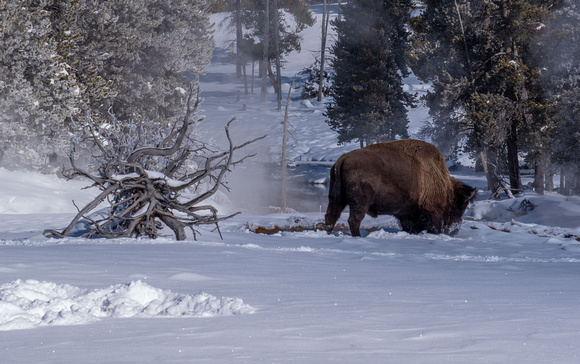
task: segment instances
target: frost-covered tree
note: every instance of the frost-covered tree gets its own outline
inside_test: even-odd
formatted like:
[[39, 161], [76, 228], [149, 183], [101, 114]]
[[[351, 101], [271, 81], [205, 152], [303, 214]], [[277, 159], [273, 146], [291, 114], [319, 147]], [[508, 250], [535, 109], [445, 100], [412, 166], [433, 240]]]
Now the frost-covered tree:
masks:
[[337, 32], [337, 41], [331, 49], [334, 77], [331, 91], [334, 101], [327, 109], [328, 124], [339, 133], [338, 140], [340, 144], [358, 140], [361, 146], [378, 142], [408, 137], [407, 129], [408, 121], [406, 107], [412, 105], [413, 97], [404, 91], [402, 79], [409, 74], [406, 55], [409, 45], [409, 36], [406, 27], [411, 2], [407, 0], [387, 1], [355, 0], [342, 6], [342, 17], [332, 22]]
[[[278, 8], [274, 7], [271, 0], [269, 8], [270, 14], [269, 16], [270, 20], [276, 19], [275, 12], [279, 12], [279, 21], [277, 25], [272, 21], [270, 22], [269, 41], [273, 45], [276, 31], [278, 31], [280, 41], [280, 53], [283, 56], [294, 50], [301, 51], [301, 39], [300, 32], [306, 28], [314, 24], [314, 20], [305, 1], [301, 0], [278, 0]], [[245, 30], [244, 35], [252, 38], [259, 44], [263, 43], [264, 37], [265, 0], [246, 0], [242, 2], [242, 13], [241, 20]], [[271, 60], [275, 59], [275, 51], [270, 48], [269, 59]]]
[[110, 111], [122, 120], [134, 119], [147, 121], [174, 120], [182, 111], [182, 103], [188, 82], [185, 72], [198, 76], [210, 60], [214, 44], [211, 34], [211, 26], [206, 11], [208, 0], [160, 0], [136, 1], [108, 0], [85, 0], [88, 4], [79, 18], [79, 27], [84, 38], [79, 42], [81, 58], [85, 60], [91, 59], [95, 64], [97, 74], [101, 74], [104, 78], [112, 80], [115, 97], [91, 100], [91, 107], [104, 115]]
[[553, 134], [550, 145], [552, 149], [552, 161], [561, 166], [562, 182], [562, 192], [580, 194], [580, 53], [580, 4], [573, 0], [560, 0], [554, 4], [554, 19], [542, 29], [543, 38], [538, 48], [538, 53], [541, 57], [543, 65], [542, 76], [556, 110], [556, 115], [554, 119]]
[[[40, 166], [55, 158], [57, 152], [66, 147], [66, 120], [86, 110], [83, 97], [86, 87], [78, 78], [71, 64], [67, 62], [66, 54], [62, 54], [71, 50], [67, 45], [74, 43], [75, 34], [68, 30], [57, 32], [55, 25], [54, 12], [50, 9], [48, 1], [2, 1], [0, 7], [0, 162], [4, 166], [17, 166], [30, 163]], [[62, 5], [60, 17], [71, 17], [75, 10], [71, 4]]]
[[189, 81], [185, 72], [195, 75], [200, 73], [209, 61], [213, 45], [209, 20], [206, 11], [208, 0], [151, 0], [140, 2], [131, 2], [116, 0], [23, 0], [0, 3], [2, 43], [10, 46], [2, 47], [0, 75], [3, 116], [0, 132], [3, 140], [17, 141], [3, 144], [4, 163], [9, 160], [41, 166], [48, 157], [65, 154], [68, 135], [76, 133], [79, 127], [91, 123], [106, 123], [113, 117], [120, 121], [137, 120], [150, 126], [150, 132], [156, 132], [155, 122], [168, 123], [175, 122], [182, 111], [184, 94]]
[[[286, 54], [296, 50], [300, 52], [302, 39], [299, 33], [307, 27], [313, 25], [315, 20], [310, 12], [308, 4], [303, 0], [278, 0], [277, 5], [271, 0], [266, 1], [262, 0], [245, 0], [240, 2], [234, 1], [223, 4], [220, 9], [231, 13], [229, 20], [230, 24], [236, 31], [236, 42], [231, 42], [235, 49], [232, 53], [238, 60], [237, 62], [240, 66], [240, 76], [242, 65], [249, 61], [254, 60], [261, 56], [267, 43], [267, 57], [268, 63], [266, 71], [272, 84], [276, 87], [276, 80], [274, 72], [269, 63], [276, 59], [275, 37], [278, 37], [278, 44], [279, 56], [282, 60]], [[266, 5], [268, 5], [268, 30], [265, 29], [266, 17]], [[273, 19], [278, 19], [277, 24]]]

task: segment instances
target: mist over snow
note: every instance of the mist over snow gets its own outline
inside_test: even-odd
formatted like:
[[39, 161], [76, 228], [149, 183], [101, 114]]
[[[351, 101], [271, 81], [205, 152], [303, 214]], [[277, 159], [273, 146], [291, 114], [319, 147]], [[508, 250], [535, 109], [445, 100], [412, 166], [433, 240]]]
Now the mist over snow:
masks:
[[[74, 235], [61, 239], [46, 239], [42, 230], [66, 227], [76, 211], [93, 198], [97, 191], [84, 188], [88, 181], [66, 181], [56, 177], [0, 169], [0, 363], [400, 363], [577, 363], [580, 359], [580, 198], [550, 193], [542, 197], [528, 190], [516, 199], [487, 200], [485, 176], [461, 165], [451, 173], [457, 178], [479, 189], [479, 200], [467, 210], [462, 227], [456, 236], [403, 233], [394, 217], [364, 218], [361, 239], [339, 230], [330, 235], [313, 228], [322, 221], [326, 203], [328, 168], [337, 157], [358, 145], [336, 146], [336, 135], [323, 120], [324, 103], [299, 99], [299, 90], [293, 90], [290, 108], [291, 132], [289, 158], [295, 166], [289, 176], [289, 203], [295, 213], [271, 214], [269, 206], [279, 207], [282, 113], [277, 111], [273, 91], [270, 87], [267, 103], [260, 103], [258, 81], [252, 95], [244, 95], [243, 84], [235, 78], [235, 65], [220, 59], [229, 36], [223, 28], [216, 28], [217, 51], [201, 82], [205, 118], [198, 135], [214, 146], [225, 142], [224, 126], [234, 116], [231, 133], [237, 143], [268, 133], [268, 138], [237, 154], [258, 153], [236, 169], [227, 181], [233, 193], [224, 193], [213, 199], [221, 213], [240, 210], [244, 213], [220, 224], [223, 240], [213, 226], [203, 227], [196, 241], [190, 233], [185, 241], [177, 242], [169, 230], [158, 239], [84, 239]], [[318, 22], [304, 33], [303, 52], [290, 55], [283, 70], [286, 91], [294, 74], [311, 64], [318, 49], [321, 6], [313, 6]], [[415, 133], [428, 116], [424, 106], [410, 111], [411, 133]], [[406, 87], [419, 93], [427, 88], [411, 77]], [[252, 233], [261, 226], [272, 235]], [[346, 211], [338, 222], [347, 225]]]

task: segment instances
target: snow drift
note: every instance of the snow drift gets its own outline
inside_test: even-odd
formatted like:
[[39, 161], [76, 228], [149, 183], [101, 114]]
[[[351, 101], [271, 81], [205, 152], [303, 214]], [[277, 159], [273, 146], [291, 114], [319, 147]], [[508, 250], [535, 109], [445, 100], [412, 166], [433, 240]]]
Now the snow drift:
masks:
[[38, 326], [57, 325], [73, 325], [86, 324], [108, 317], [123, 318], [178, 317], [182, 316], [199, 317], [210, 317], [253, 313], [254, 309], [238, 298], [218, 298], [205, 293], [190, 295], [175, 293], [153, 287], [139, 280], [124, 284], [119, 284], [103, 289], [85, 290], [71, 285], [31, 280], [18, 280], [0, 285], [0, 330], [30, 329]]

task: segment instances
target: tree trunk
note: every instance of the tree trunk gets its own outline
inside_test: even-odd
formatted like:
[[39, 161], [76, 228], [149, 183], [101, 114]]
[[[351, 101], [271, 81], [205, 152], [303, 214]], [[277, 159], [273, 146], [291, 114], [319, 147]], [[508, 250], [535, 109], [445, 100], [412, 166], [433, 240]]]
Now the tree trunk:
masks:
[[282, 157], [281, 160], [281, 202], [282, 212], [286, 212], [287, 204], [286, 184], [287, 176], [287, 142], [288, 122], [289, 108], [291, 93], [296, 76], [294, 76], [288, 92], [287, 102], [285, 108], [285, 113], [283, 127]]
[[518, 153], [517, 129], [517, 125], [515, 121], [513, 121], [511, 126], [511, 130], [508, 135], [507, 140], [508, 167], [510, 184], [510, 188], [514, 190], [522, 191], [521, 174], [519, 166]]
[[574, 174], [574, 181], [573, 190], [573, 194], [578, 195], [580, 195], [580, 169], [576, 167], [575, 169], [576, 171]]
[[174, 233], [177, 241], [182, 241], [186, 239], [186, 235], [185, 230], [186, 225], [181, 222], [173, 217], [169, 216], [160, 215], [159, 217], [161, 221], [163, 221]]
[[487, 162], [487, 159], [482, 149], [478, 147], [477, 153], [481, 166], [486, 177], [487, 185], [487, 190], [492, 190], [493, 188], [493, 183], [489, 169]]
[[319, 83], [319, 87], [317, 99], [318, 103], [322, 101], [323, 94], [324, 80], [325, 54], [327, 35], [327, 30], [328, 20], [329, 15], [327, 12], [327, 2], [328, 1], [324, 0], [323, 5], [322, 29], [321, 44], [321, 59], [320, 64]]
[[538, 194], [543, 195], [544, 193], [544, 187], [546, 182], [545, 177], [546, 171], [546, 167], [545, 158], [541, 152], [536, 156], [534, 179], [533, 185], [535, 190]]
[[476, 152], [479, 158], [481, 165], [486, 177], [487, 183], [487, 189], [494, 193], [500, 185], [499, 181], [497, 179], [497, 175], [495, 171], [495, 164], [492, 164], [491, 161], [495, 161], [495, 150], [492, 146], [486, 151], [484, 152], [479, 135], [479, 127], [474, 125], [473, 135], [475, 143]]
[[566, 196], [570, 196], [572, 193], [572, 181], [571, 172], [569, 167], [568, 167], [563, 170], [564, 175], [564, 181], [562, 189], [562, 194]]
[[456, 11], [458, 15], [459, 22], [462, 35], [465, 53], [466, 59], [470, 73], [473, 90], [475, 93], [475, 84], [473, 78], [473, 71], [470, 57], [469, 48], [467, 44], [466, 38], [465, 31], [461, 14], [457, 1], [455, 0], [455, 5]]
[[574, 167], [566, 166], [568, 167], [562, 167], [561, 173], [561, 189], [560, 193], [567, 196], [570, 196], [574, 194], [580, 194], [580, 170]]
[[242, 46], [241, 48], [242, 40], [242, 34], [241, 11], [241, 0], [237, 0], [236, 5], [236, 50], [237, 54], [236, 61], [236, 76], [239, 78], [242, 74]]
[[244, 83], [245, 91], [245, 95], [247, 95], [249, 94], [248, 85], [248, 81], [247, 77], [246, 66], [245, 61], [242, 65], [242, 71]]
[[[497, 155], [495, 147], [489, 147], [486, 151], [483, 165], [487, 167], [483, 169], [487, 169], [486, 174], [488, 185], [488, 189], [495, 193], [499, 188], [503, 187], [498, 177], [497, 168]], [[483, 155], [483, 151], [481, 154]]]
[[279, 90], [279, 86], [278, 81], [273, 71], [270, 63], [269, 62], [268, 67], [267, 74], [271, 84], [274, 88], [275, 93], [280, 94]]
[[266, 94], [268, 73], [269, 53], [269, 0], [265, 0], [265, 15], [264, 30], [263, 49], [261, 70], [262, 74], [261, 89], [261, 96], [260, 101], [265, 103], [266, 99]]
[[281, 68], [280, 59], [279, 36], [279, 25], [278, 0], [273, 0], [274, 14], [274, 24], [275, 28], [274, 43], [276, 58], [275, 60], [276, 64], [276, 85], [275, 89], [277, 90], [277, 108], [280, 112], [281, 108], [282, 93], [281, 90]]
[[548, 170], [545, 175], [545, 191], [550, 192], [554, 191], [554, 180], [553, 182], [554, 176], [555, 174], [553, 169], [552, 168], [548, 168]]
[[567, 195], [566, 186], [565, 187], [566, 181], [566, 168], [563, 166], [561, 166], [560, 171], [560, 194], [565, 195]]
[[252, 60], [252, 68], [251, 85], [251, 93], [254, 94], [254, 88], [255, 70], [255, 62], [256, 61]]

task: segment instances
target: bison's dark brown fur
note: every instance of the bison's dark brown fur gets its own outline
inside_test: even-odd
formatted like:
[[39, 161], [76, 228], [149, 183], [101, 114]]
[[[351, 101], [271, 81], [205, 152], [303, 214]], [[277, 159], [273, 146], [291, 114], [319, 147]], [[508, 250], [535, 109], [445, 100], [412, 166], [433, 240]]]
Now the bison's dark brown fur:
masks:
[[395, 216], [399, 220], [403, 230], [413, 234], [423, 232], [452, 234], [458, 231], [465, 208], [474, 197], [476, 190], [450, 176], [440, 151], [434, 145], [418, 140], [399, 140], [373, 145], [347, 153], [341, 156], [331, 169], [330, 178], [329, 202], [325, 218], [326, 231], [330, 234], [346, 205], [350, 207], [349, 225], [352, 236], [360, 236], [360, 225], [366, 213], [373, 217], [385, 214]]

